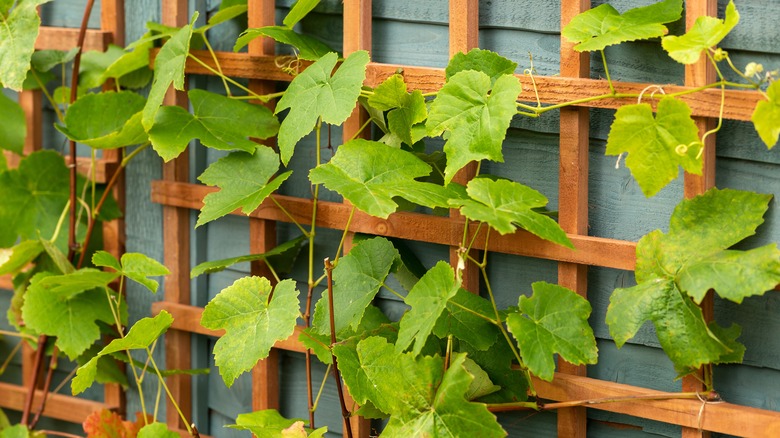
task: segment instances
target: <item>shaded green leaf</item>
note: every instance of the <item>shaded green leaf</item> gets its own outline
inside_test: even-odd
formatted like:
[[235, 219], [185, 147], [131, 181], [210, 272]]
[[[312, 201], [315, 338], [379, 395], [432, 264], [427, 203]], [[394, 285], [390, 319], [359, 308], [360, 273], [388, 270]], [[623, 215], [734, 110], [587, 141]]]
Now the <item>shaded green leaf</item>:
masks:
[[98, 149], [112, 149], [142, 143], [148, 139], [141, 122], [141, 112], [146, 101], [143, 97], [133, 92], [123, 91], [121, 92], [108, 92], [86, 95], [80, 98], [69, 107], [64, 119], [65, 126], [55, 124], [56, 128], [70, 139]]
[[509, 344], [502, 339], [501, 342], [495, 342], [488, 349], [481, 351], [472, 349], [470, 345], [462, 342], [458, 344], [457, 351], [467, 353], [468, 357], [481, 367], [488, 375], [493, 383], [501, 388], [497, 391], [480, 397], [478, 401], [486, 403], [500, 403], [524, 401], [528, 400], [528, 392], [529, 384], [525, 373], [515, 365], [515, 356]]
[[513, 75], [502, 75], [493, 83], [488, 75], [480, 71], [466, 70], [454, 74], [441, 89], [431, 106], [426, 126], [429, 135], [434, 136], [445, 134], [447, 141], [443, 147], [447, 157], [447, 166], [445, 170], [445, 184], [450, 182], [457, 171], [470, 162], [485, 159], [503, 162], [502, 144], [511, 120], [516, 113], [516, 100], [521, 91], [520, 81]]
[[606, 155], [619, 155], [627, 152], [626, 164], [645, 195], [649, 197], [653, 196], [679, 175], [678, 166], [691, 173], [700, 175], [702, 171], [702, 160], [700, 156], [702, 145], [698, 136], [698, 129], [691, 117], [691, 111], [687, 104], [670, 97], [665, 97], [657, 105], [657, 116], [653, 117], [652, 107], [646, 103], [622, 106], [617, 111], [608, 137], [606, 151]]
[[447, 302], [446, 309], [437, 320], [433, 330], [434, 334], [440, 338], [444, 339], [450, 334], [454, 335], [457, 339], [468, 344], [477, 350], [486, 350], [495, 344], [499, 331], [497, 327], [485, 318], [494, 319], [495, 314], [489, 301], [464, 289], [459, 289], [455, 295]]
[[478, 364], [466, 356], [463, 366], [467, 372], [474, 377], [465, 395], [466, 400], [474, 400], [496, 392], [500, 390], [500, 386], [493, 384], [487, 372], [481, 368]]
[[320, 0], [296, 0], [289, 12], [283, 21], [284, 25], [290, 28], [294, 26], [310, 12], [320, 3]]
[[123, 56], [124, 50], [120, 47], [112, 44], [107, 47], [106, 51], [91, 50], [83, 53], [80, 66], [79, 79], [78, 88], [96, 88], [101, 86], [107, 79], [104, 75], [107, 68], [118, 59]]
[[768, 149], [772, 149], [777, 142], [780, 135], [780, 81], [774, 81], [768, 88], [766, 92], [767, 100], [760, 100], [757, 104], [751, 118], [755, 128], [763, 142], [765, 143]]
[[349, 55], [331, 77], [331, 75], [339, 56], [335, 53], [326, 54], [293, 79], [284, 95], [277, 104], [276, 113], [290, 109], [280, 126], [278, 140], [282, 162], [287, 165], [299, 140], [312, 131], [319, 118], [325, 123], [340, 125], [349, 117], [355, 106], [365, 77], [369, 54], [365, 51], [356, 51]]
[[218, 186], [220, 191], [207, 194], [204, 198], [204, 205], [200, 212], [196, 227], [228, 214], [240, 208], [243, 213], [248, 215], [253, 211], [290, 176], [291, 171], [286, 172], [271, 180], [279, 167], [279, 156], [269, 147], [258, 145], [253, 155], [243, 152], [234, 152], [220, 159], [209, 166], [198, 178], [203, 183], [212, 186]]
[[411, 94], [407, 92], [407, 87], [401, 75], [395, 74], [376, 87], [373, 94], [368, 99], [368, 105], [383, 111], [389, 111], [387, 115], [389, 130], [400, 138], [405, 144], [411, 145], [415, 143], [412, 132], [413, 126], [424, 121], [427, 117], [427, 109], [424, 97], [419, 90], [414, 90]]
[[308, 241], [303, 235], [277, 246], [271, 250], [261, 254], [253, 254], [211, 261], [202, 263], [194, 267], [189, 275], [192, 279], [203, 274], [209, 274], [221, 271], [233, 265], [238, 263], [258, 261], [264, 261], [273, 267], [274, 271], [280, 274], [285, 273], [289, 273], [292, 268], [294, 262], [303, 246]]
[[56, 66], [62, 64], [64, 64], [73, 60], [78, 52], [78, 48], [74, 48], [68, 51], [60, 50], [38, 50], [33, 53], [31, 59], [31, 65], [36, 71], [43, 72], [50, 70]]
[[646, 6], [630, 9], [621, 15], [614, 7], [608, 4], [603, 4], [582, 13], [573, 18], [562, 30], [562, 35], [572, 42], [579, 43], [573, 48], [579, 52], [602, 50], [608, 46], [630, 41], [648, 39], [665, 35], [669, 31], [663, 24], [672, 22], [680, 19], [682, 12], [682, 0], [664, 0], [664, 1]]
[[224, 329], [227, 333], [218, 339], [214, 347], [214, 358], [226, 385], [230, 387], [238, 376], [252, 368], [259, 360], [268, 356], [271, 348], [278, 341], [285, 340], [293, 334], [299, 312], [298, 291], [293, 280], [284, 280], [277, 284], [271, 298], [272, 288], [269, 279], [258, 277], [245, 277], [236, 281], [230, 286], [224, 289], [208, 303], [202, 314], [201, 325], [206, 328], [214, 330]]
[[521, 357], [530, 371], [542, 379], [551, 382], [555, 369], [554, 353], [571, 364], [595, 364], [597, 360], [597, 348], [592, 329], [588, 324], [588, 318], [591, 312], [591, 307], [587, 300], [565, 287], [543, 282], [535, 282], [532, 286], [534, 294], [530, 297], [521, 295], [519, 301], [519, 312], [509, 314], [506, 319], [506, 324], [519, 344]]
[[236, 424], [226, 426], [234, 429], [251, 431], [258, 438], [303, 438], [319, 436], [328, 430], [326, 426], [313, 431], [303, 426], [304, 420], [296, 418], [288, 419], [284, 417], [277, 411], [273, 409], [268, 409], [249, 413], [239, 414], [236, 419]]
[[311, 36], [298, 33], [291, 28], [280, 26], [267, 26], [265, 27], [248, 29], [240, 35], [235, 44], [233, 50], [237, 51], [247, 45], [250, 41], [260, 37], [269, 37], [280, 43], [290, 45], [294, 47], [298, 50], [297, 57], [304, 60], [316, 61], [325, 55], [335, 51], [326, 44]]
[[22, 154], [24, 143], [26, 136], [26, 118], [23, 110], [17, 102], [7, 97], [4, 93], [0, 92], [0, 112], [3, 116], [3, 121], [0, 125], [0, 150], [6, 150], [14, 152], [17, 154]]
[[699, 60], [701, 52], [717, 45], [738, 24], [740, 16], [733, 2], [731, 0], [726, 8], [725, 19], [707, 16], [701, 16], [697, 18], [692, 28], [682, 36], [665, 36], [662, 40], [662, 46], [673, 59], [683, 64], [693, 64]]
[[0, 60], [0, 85], [18, 91], [22, 91], [22, 85], [30, 68], [31, 58], [34, 51], [34, 44], [39, 32], [40, 20], [37, 10], [37, 6], [49, 0], [17, 0], [8, 13], [4, 10], [0, 15]]
[[178, 106], [167, 106], [160, 108], [153, 125], [149, 131], [149, 137], [154, 148], [165, 161], [173, 159], [185, 150], [191, 140], [198, 138], [204, 146], [227, 151], [239, 150], [251, 153], [259, 146], [249, 138], [268, 138], [276, 134], [279, 126], [278, 122], [269, 109], [261, 105], [251, 104], [202, 90], [192, 89], [188, 94], [193, 107], [193, 114]]
[[494, 52], [483, 49], [475, 48], [466, 53], [456, 53], [450, 60], [448, 65], [445, 70], [445, 77], [448, 81], [454, 75], [461, 71], [472, 70], [480, 71], [490, 76], [492, 85], [501, 76], [514, 73], [517, 67], [517, 63], [501, 56]]

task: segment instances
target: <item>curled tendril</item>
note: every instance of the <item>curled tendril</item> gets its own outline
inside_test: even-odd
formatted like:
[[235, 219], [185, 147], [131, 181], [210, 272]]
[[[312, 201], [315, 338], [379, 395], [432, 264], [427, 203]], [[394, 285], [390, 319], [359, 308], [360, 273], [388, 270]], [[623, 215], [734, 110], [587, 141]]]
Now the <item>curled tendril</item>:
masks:
[[638, 97], [637, 104], [641, 104], [644, 95], [648, 90], [653, 89], [652, 93], [650, 95], [651, 99], [655, 99], [654, 98], [656, 92], [660, 92], [661, 94], [665, 95], [666, 93], [662, 86], [658, 85], [653, 85], [651, 84], [644, 88], [640, 93]]
[[296, 55], [297, 56], [280, 56], [275, 59], [275, 66], [291, 76], [296, 76], [300, 73], [301, 62], [300, 58]]
[[698, 147], [699, 149], [696, 159], [698, 159], [702, 156], [704, 145], [702, 141], [698, 140], [685, 145], [686, 144], [680, 144], [675, 147], [675, 153], [681, 156], [686, 155], [690, 149], [694, 147]]

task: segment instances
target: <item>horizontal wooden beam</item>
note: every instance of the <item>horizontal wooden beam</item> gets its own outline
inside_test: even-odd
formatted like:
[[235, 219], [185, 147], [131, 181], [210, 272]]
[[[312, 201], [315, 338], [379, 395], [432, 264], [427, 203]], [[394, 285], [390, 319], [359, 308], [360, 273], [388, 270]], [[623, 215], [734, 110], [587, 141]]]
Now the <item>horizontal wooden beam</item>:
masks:
[[88, 157], [77, 157], [77, 168], [80, 174], [91, 178], [93, 171], [95, 182], [101, 184], [107, 183], [110, 178], [119, 167], [119, 163], [111, 162], [101, 159], [95, 160], [94, 167], [94, 171], [92, 168], [92, 160]]
[[[82, 423], [89, 414], [104, 409], [113, 409], [113, 407], [103, 403], [56, 393], [49, 393], [48, 400], [44, 412], [44, 416], [74, 423]], [[27, 389], [23, 387], [7, 383], [0, 383], [0, 407], [19, 411], [23, 410]], [[40, 406], [41, 398], [43, 394], [41, 390], [37, 390], [33, 402], [33, 406]]]
[[[634, 242], [570, 234], [568, 236], [575, 246], [574, 250], [543, 240], [527, 232], [521, 230], [513, 234], [503, 236], [492, 234], [490, 240], [490, 251], [574, 263], [628, 270], [634, 270], [636, 246]], [[387, 219], [375, 218], [357, 210], [351, 222], [350, 231], [459, 247], [463, 234], [463, 219], [443, 217], [417, 213], [401, 212], [393, 214]], [[201, 185], [177, 182], [156, 181], [152, 182], [151, 201], [165, 205], [195, 209], [201, 209], [203, 197], [217, 189]], [[318, 205], [317, 226], [343, 231], [352, 207], [343, 203], [319, 201]], [[273, 194], [276, 201], [301, 225], [310, 225], [312, 204], [311, 200]], [[269, 198], [249, 216], [258, 218], [290, 222], [290, 218]], [[475, 249], [484, 249], [484, 229], [475, 240]], [[471, 233], [477, 232], [477, 224], [470, 224]], [[242, 214], [237, 210], [233, 214]]]
[[8, 274], [0, 276], [0, 289], [3, 289], [13, 291], [13, 287], [12, 278], [10, 274]]
[[[42, 26], [34, 46], [38, 50], [70, 50], [77, 46], [79, 30], [78, 28], [50, 27]], [[86, 31], [84, 46], [85, 51], [92, 50], [105, 51], [113, 39], [111, 32], [100, 30], [90, 29]]]
[[[539, 76], [532, 79], [525, 75], [517, 75], [524, 87], [520, 98], [535, 102], [534, 81], [541, 104], [554, 105], [611, 93], [607, 81], [581, 78], [549, 77]], [[290, 59], [282, 57], [249, 55], [245, 53], [217, 52], [217, 59], [224, 75], [235, 77], [281, 81], [290, 81], [294, 78], [284, 68], [304, 69], [309, 63], [290, 64]], [[424, 92], [437, 92], [444, 83], [444, 70], [439, 68], [417, 67], [375, 63], [369, 63], [365, 85], [375, 87], [394, 74], [399, 73], [403, 75], [410, 90], [420, 90]], [[723, 118], [749, 121], [757, 102], [764, 98], [757, 91], [726, 90]], [[679, 97], [690, 106], [694, 116], [718, 118], [720, 111], [721, 89], [709, 89]], [[193, 55], [212, 69], [210, 70], [191, 58], [187, 60], [186, 71], [190, 73], [211, 75], [217, 67], [209, 51], [192, 51]], [[580, 103], [583, 107], [606, 108], [614, 109], [623, 105], [636, 102], [636, 97], [619, 99], [606, 99]], [[613, 82], [617, 93], [638, 95], [648, 88], [648, 83]], [[659, 84], [666, 94], [694, 91], [693, 87]], [[661, 93], [652, 89], [645, 93], [644, 101], [649, 102], [653, 94], [657, 99]]]

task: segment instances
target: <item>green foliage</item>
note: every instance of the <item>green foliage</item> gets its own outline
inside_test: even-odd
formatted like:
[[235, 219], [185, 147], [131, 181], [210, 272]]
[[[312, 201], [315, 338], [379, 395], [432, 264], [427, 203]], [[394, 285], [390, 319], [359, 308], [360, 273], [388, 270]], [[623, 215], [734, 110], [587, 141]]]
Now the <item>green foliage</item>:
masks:
[[117, 273], [137, 282], [145, 287], [152, 292], [156, 293], [159, 285], [157, 281], [153, 280], [147, 277], [168, 275], [170, 272], [167, 268], [157, 261], [141, 253], [126, 253], [121, 256], [121, 263], [112, 255], [105, 251], [98, 251], [93, 256], [92, 261], [95, 266], [108, 267], [114, 269]]
[[191, 270], [190, 277], [194, 278], [200, 275], [218, 272], [238, 263], [258, 261], [263, 261], [270, 265], [277, 274], [289, 273], [290, 272], [297, 257], [306, 240], [303, 235], [286, 242], [265, 253], [259, 254], [254, 254], [204, 262], [196, 266]]
[[287, 16], [284, 18], [283, 23], [286, 27], [292, 28], [319, 4], [321, 0], [296, 0]]
[[3, 251], [4, 255], [0, 255], [0, 275], [13, 274], [17, 273], [28, 265], [42, 253], [44, 252], [44, 247], [40, 240], [26, 240], [15, 245], [11, 248]]
[[684, 64], [693, 64], [699, 60], [701, 52], [717, 45], [738, 24], [740, 16], [733, 2], [729, 1], [725, 14], [725, 19], [721, 20], [714, 17], [702, 16], [697, 18], [692, 29], [682, 36], [665, 36], [662, 40], [662, 46], [675, 61]]
[[616, 155], [627, 153], [626, 164], [645, 195], [649, 197], [653, 196], [671, 181], [679, 175], [678, 165], [690, 173], [701, 175], [702, 168], [701, 150], [703, 146], [698, 137], [698, 129], [691, 117], [691, 109], [683, 102], [666, 96], [658, 104], [656, 117], [653, 117], [653, 108], [648, 104], [625, 105], [618, 109], [607, 140], [606, 155]]
[[762, 100], [758, 102], [752, 115], [751, 119], [761, 139], [770, 150], [776, 144], [780, 135], [780, 81], [774, 81], [768, 88], [766, 94], [768, 100]]
[[597, 360], [597, 347], [593, 332], [588, 323], [591, 307], [588, 301], [567, 288], [543, 282], [537, 282], [532, 284], [533, 294], [530, 298], [521, 294], [519, 300], [519, 311], [510, 313], [506, 319], [508, 328], [517, 340], [523, 360], [530, 371], [544, 380], [551, 381], [555, 368], [554, 354], [573, 364], [595, 364]]
[[284, 280], [273, 288], [269, 280], [261, 277], [245, 277], [238, 280], [215, 296], [204, 309], [201, 320], [201, 326], [214, 330], [224, 329], [226, 333], [216, 343], [214, 347], [215, 362], [226, 384], [229, 388], [238, 376], [253, 367], [257, 361], [266, 357], [274, 344], [291, 336], [294, 330], [298, 313], [298, 291], [293, 280]]
[[0, 125], [0, 150], [9, 150], [21, 155], [23, 148], [26, 135], [26, 120], [24, 112], [18, 103], [12, 100], [0, 91], [0, 114], [3, 114], [4, 121]]
[[258, 145], [247, 137], [266, 139], [276, 134], [279, 124], [269, 109], [263, 106], [250, 104], [198, 89], [194, 89], [187, 92], [193, 107], [193, 114], [178, 106], [167, 106], [160, 108], [153, 125], [149, 132], [149, 137], [155, 150], [166, 162], [177, 157], [193, 139], [199, 139], [203, 145], [216, 149], [230, 151], [239, 150], [253, 154]]
[[253, 211], [290, 176], [291, 171], [285, 172], [271, 180], [279, 168], [279, 157], [273, 150], [259, 144], [253, 154], [242, 152], [234, 152], [210, 165], [198, 178], [203, 183], [212, 186], [218, 186], [220, 191], [208, 194], [204, 199], [204, 205], [200, 212], [196, 226], [200, 226], [240, 208], [244, 214], [249, 214]]
[[284, 418], [274, 409], [256, 411], [251, 413], [239, 414], [236, 419], [236, 424], [226, 426], [234, 429], [243, 430], [248, 430], [258, 438], [312, 438], [324, 436], [327, 431], [327, 427], [322, 427], [314, 431], [304, 427], [304, 420], [296, 418], [290, 419]]
[[282, 122], [279, 131], [278, 140], [282, 163], [287, 165], [299, 140], [312, 131], [318, 121], [338, 125], [344, 122], [352, 112], [356, 104], [366, 73], [366, 66], [369, 60], [368, 52], [356, 51], [347, 57], [333, 75], [331, 75], [338, 59], [337, 53], [330, 53], [322, 57], [293, 79], [284, 95], [279, 101], [276, 108], [276, 114], [288, 108], [291, 109]]
[[141, 428], [138, 433], [137, 438], [180, 438], [180, 434], [176, 432], [169, 430], [167, 424], [158, 422], [154, 422], [149, 424], [148, 424]]
[[387, 115], [387, 126], [391, 132], [407, 145], [413, 145], [416, 141], [413, 137], [412, 129], [415, 125], [425, 121], [427, 117], [427, 110], [424, 98], [419, 90], [407, 94], [407, 87], [401, 75], [396, 74], [389, 78], [375, 89], [373, 95], [368, 98], [368, 104], [372, 107], [382, 111], [389, 111]]
[[0, 85], [18, 91], [22, 91], [22, 85], [29, 69], [40, 24], [40, 19], [37, 12], [37, 7], [41, 4], [45, 3], [49, 0], [20, 0], [0, 5], [5, 10], [0, 10], [0, 59], [4, 60], [0, 64]]
[[245, 46], [251, 41], [259, 37], [269, 37], [280, 43], [291, 45], [297, 49], [297, 57], [304, 60], [316, 61], [325, 55], [333, 51], [330, 47], [313, 37], [295, 32], [294, 30], [285, 26], [265, 26], [267, 27], [249, 29], [242, 33], [236, 42], [234, 47], [234, 51], [238, 51]]
[[450, 334], [454, 335], [459, 341], [469, 344], [473, 349], [483, 351], [495, 344], [499, 331], [495, 325], [489, 321], [495, 318], [495, 314], [489, 301], [464, 289], [459, 289], [454, 296], [449, 299], [444, 310], [437, 320], [433, 330], [434, 335], [444, 339]]
[[397, 210], [398, 205], [392, 198], [401, 197], [418, 204], [432, 207], [448, 205], [449, 192], [441, 186], [415, 180], [431, 173], [431, 167], [412, 153], [377, 142], [357, 138], [340, 146], [330, 162], [312, 169], [309, 174], [310, 181], [315, 184], [322, 184], [329, 189], [337, 192], [354, 204], [356, 208], [373, 216], [385, 218]]
[[141, 123], [142, 111], [146, 102], [143, 97], [133, 92], [124, 91], [84, 95], [70, 106], [65, 116], [65, 126], [55, 124], [56, 128], [70, 139], [97, 149], [114, 149], [146, 142], [147, 136]]
[[445, 77], [447, 81], [453, 76], [461, 71], [472, 70], [480, 71], [490, 76], [492, 85], [503, 75], [512, 75], [517, 67], [517, 63], [501, 56], [494, 52], [487, 50], [475, 48], [466, 53], [458, 53], [453, 56], [445, 70]]
[[680, 19], [682, 11], [682, 0], [664, 0], [664, 1], [646, 6], [630, 9], [621, 15], [614, 7], [608, 4], [603, 4], [582, 13], [573, 18], [562, 30], [562, 36], [577, 44], [574, 49], [581, 52], [602, 50], [608, 46], [630, 41], [648, 39], [665, 35], [669, 31], [663, 24], [672, 22]]

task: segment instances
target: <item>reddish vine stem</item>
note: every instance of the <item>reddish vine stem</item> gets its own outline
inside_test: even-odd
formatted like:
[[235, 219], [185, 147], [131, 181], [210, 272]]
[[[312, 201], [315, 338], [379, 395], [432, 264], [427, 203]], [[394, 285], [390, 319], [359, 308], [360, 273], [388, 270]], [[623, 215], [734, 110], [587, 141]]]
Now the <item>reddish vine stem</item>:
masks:
[[34, 360], [33, 369], [29, 385], [28, 390], [25, 396], [25, 402], [20, 423], [24, 425], [28, 424], [29, 417], [32, 407], [35, 391], [36, 384], [39, 377], [39, 375], [43, 353], [48, 337], [45, 335], [40, 335], [38, 339], [38, 346]]
[[[331, 346], [337, 342], [336, 338], [333, 297], [333, 269], [335, 268], [328, 257], [324, 261], [327, 278], [327, 287], [329, 303], [329, 312], [330, 328]], [[350, 421], [350, 413], [346, 407], [344, 394], [337, 361], [336, 355], [332, 353], [333, 371], [335, 379], [343, 418], [347, 434], [347, 438], [353, 438]]]
[[53, 378], [53, 372], [56, 367], [58, 356], [57, 350], [58, 349], [54, 348], [49, 362], [47, 375], [43, 386], [42, 391], [44, 395], [41, 401], [40, 407], [35, 416], [30, 424], [30, 428], [33, 429], [37, 424], [45, 409], [46, 403], [48, 398], [47, 396], [51, 387], [52, 382]]

